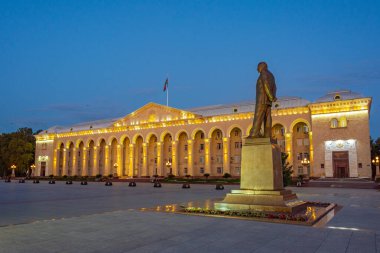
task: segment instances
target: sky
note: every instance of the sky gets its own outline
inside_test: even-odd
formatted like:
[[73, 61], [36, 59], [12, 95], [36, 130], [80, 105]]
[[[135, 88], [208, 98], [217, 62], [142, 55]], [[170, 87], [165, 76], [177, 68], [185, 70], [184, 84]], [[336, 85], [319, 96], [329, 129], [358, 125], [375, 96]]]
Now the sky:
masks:
[[371, 135], [374, 139], [380, 136], [379, 94], [380, 88], [380, 1], [309, 0], [225, 1], [189, 1], [145, 1], [53, 0], [35, 1], [0, 0], [0, 132], [12, 132], [21, 127], [30, 127], [34, 130], [95, 120], [117, 118], [128, 114], [149, 102], [166, 104], [166, 95], [163, 91], [164, 79], [169, 78], [169, 106], [183, 109], [216, 104], [225, 104], [253, 100], [255, 96], [256, 68], [258, 62], [266, 61], [276, 78], [279, 96], [297, 96], [313, 101], [331, 91], [348, 89], [373, 98], [370, 123]]

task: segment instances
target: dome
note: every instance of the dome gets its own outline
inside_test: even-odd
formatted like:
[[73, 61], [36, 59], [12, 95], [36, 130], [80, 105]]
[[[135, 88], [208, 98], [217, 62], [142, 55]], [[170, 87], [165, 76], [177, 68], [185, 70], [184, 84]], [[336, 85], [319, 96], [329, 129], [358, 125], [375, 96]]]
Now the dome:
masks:
[[329, 102], [343, 100], [347, 100], [361, 98], [363, 97], [363, 95], [349, 90], [344, 90], [340, 91], [334, 91], [327, 94], [317, 99], [316, 102]]

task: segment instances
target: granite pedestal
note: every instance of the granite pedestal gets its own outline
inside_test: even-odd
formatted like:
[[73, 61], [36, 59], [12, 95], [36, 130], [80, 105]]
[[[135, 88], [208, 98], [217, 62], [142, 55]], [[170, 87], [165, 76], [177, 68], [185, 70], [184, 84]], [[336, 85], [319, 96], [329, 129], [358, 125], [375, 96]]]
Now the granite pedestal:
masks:
[[241, 179], [240, 190], [233, 190], [227, 194], [222, 202], [218, 202], [214, 204], [215, 209], [220, 210], [245, 210], [266, 211], [295, 213], [306, 209], [306, 202], [298, 200], [297, 196], [289, 190], [283, 189], [283, 182], [281, 158], [281, 152], [280, 147], [276, 144], [271, 142], [270, 138], [246, 138], [242, 149], [241, 174]]

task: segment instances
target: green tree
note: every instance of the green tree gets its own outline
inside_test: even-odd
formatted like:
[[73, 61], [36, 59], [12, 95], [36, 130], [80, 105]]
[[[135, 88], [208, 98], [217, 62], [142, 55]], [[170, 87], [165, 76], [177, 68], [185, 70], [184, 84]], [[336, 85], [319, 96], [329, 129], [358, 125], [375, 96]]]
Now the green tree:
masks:
[[291, 184], [292, 180], [292, 178], [291, 176], [293, 172], [292, 167], [293, 166], [288, 163], [290, 162], [287, 162], [288, 154], [286, 153], [281, 153], [282, 164], [283, 180], [284, 187], [285, 187]]
[[[371, 162], [376, 156], [380, 156], [380, 138], [378, 138], [375, 140], [371, 138], [370, 140], [371, 156]], [[371, 163], [372, 173], [372, 178], [374, 178], [376, 174], [376, 165], [372, 164]]]
[[35, 149], [35, 138], [31, 128], [19, 128], [16, 132], [3, 134], [0, 135], [0, 175], [10, 174], [10, 167], [13, 163], [17, 166], [16, 175], [21, 176], [25, 175], [26, 172], [30, 165], [34, 163]]

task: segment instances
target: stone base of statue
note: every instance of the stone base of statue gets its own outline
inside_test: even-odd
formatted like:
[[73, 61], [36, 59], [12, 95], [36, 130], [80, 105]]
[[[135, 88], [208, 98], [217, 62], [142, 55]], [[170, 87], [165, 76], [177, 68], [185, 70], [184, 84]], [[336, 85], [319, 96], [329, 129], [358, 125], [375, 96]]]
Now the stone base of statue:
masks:
[[242, 149], [241, 172], [241, 179], [240, 190], [232, 190], [231, 193], [227, 194], [223, 201], [214, 204], [215, 209], [220, 210], [251, 210], [260, 211], [279, 212], [296, 213], [306, 208], [306, 202], [298, 200], [297, 196], [289, 190], [283, 189], [283, 182], [281, 158], [281, 151], [278, 145], [271, 142], [270, 138], [247, 138]]

